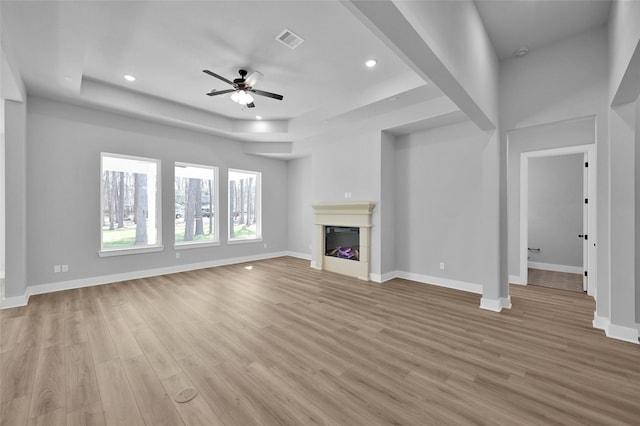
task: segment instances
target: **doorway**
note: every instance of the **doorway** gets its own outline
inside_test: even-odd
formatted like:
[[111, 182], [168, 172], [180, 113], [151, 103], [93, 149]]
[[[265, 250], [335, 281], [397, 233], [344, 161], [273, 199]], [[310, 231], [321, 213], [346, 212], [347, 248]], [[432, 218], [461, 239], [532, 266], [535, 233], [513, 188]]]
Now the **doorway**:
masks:
[[521, 153], [520, 224], [520, 275], [527, 278], [526, 283], [558, 288], [582, 290], [593, 296], [596, 288], [595, 273], [596, 260], [595, 229], [595, 145], [583, 145], [561, 148]]

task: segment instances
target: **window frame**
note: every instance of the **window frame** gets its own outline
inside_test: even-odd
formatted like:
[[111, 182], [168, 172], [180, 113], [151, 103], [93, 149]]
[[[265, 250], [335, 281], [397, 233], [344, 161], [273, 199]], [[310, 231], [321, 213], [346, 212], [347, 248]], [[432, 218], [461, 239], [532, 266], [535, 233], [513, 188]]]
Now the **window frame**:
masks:
[[[227, 244], [231, 245], [235, 244], [254, 243], [263, 241], [262, 230], [262, 172], [242, 169], [230, 168], [229, 167], [227, 177], [227, 211], [228, 215], [227, 232]], [[256, 198], [255, 202], [256, 216], [256, 238], [232, 238], [230, 234], [232, 224], [231, 219], [233, 216], [233, 212], [231, 212], [231, 192], [229, 189], [229, 185], [231, 181], [230, 177], [232, 172], [251, 174], [256, 175]]]
[[[162, 243], [162, 209], [161, 160], [152, 158], [122, 154], [118, 154], [106, 152], [101, 152], [100, 157], [99, 192], [100, 200], [99, 204], [100, 208], [99, 224], [100, 242], [100, 248], [98, 252], [99, 257], [104, 257], [139, 254], [146, 253], [163, 251], [164, 247]], [[104, 203], [104, 189], [102, 180], [105, 172], [104, 161], [105, 156], [117, 159], [122, 159], [154, 163], [156, 167], [156, 206], [155, 210], [156, 214], [156, 243], [138, 247], [110, 248], [104, 248], [104, 237], [103, 233], [105, 204]]]
[[220, 246], [220, 228], [219, 219], [220, 215], [219, 202], [219, 168], [216, 166], [198, 164], [176, 161], [174, 164], [174, 188], [173, 203], [175, 207], [176, 194], [175, 189], [175, 169], [180, 166], [189, 167], [195, 167], [205, 169], [211, 169], [213, 172], [213, 190], [215, 195], [213, 200], [214, 222], [214, 240], [180, 242], [176, 241], [175, 236], [175, 211], [172, 216], [173, 218], [174, 230], [173, 234], [174, 242], [174, 249], [177, 250], [191, 249], [195, 248]]

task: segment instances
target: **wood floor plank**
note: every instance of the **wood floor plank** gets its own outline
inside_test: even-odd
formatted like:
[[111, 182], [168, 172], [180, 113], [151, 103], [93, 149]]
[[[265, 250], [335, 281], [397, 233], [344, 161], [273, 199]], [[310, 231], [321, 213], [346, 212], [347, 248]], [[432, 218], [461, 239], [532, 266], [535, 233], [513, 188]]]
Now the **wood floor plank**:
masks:
[[128, 299], [126, 302], [118, 306], [118, 308], [122, 317], [126, 322], [130, 330], [134, 331], [141, 328], [145, 328], [148, 326], [147, 323], [137, 307], [137, 305], [135, 305]]
[[31, 394], [16, 398], [9, 401], [0, 403], [0, 426], [24, 426], [27, 424], [31, 395]]
[[[465, 425], [469, 424], [548, 425], [637, 425], [640, 414], [640, 346], [614, 340], [592, 326], [595, 301], [585, 294], [534, 286], [510, 286], [512, 308], [499, 313], [479, 309], [480, 295], [398, 279], [379, 284], [310, 269], [306, 261], [284, 257], [273, 259], [167, 275], [31, 297], [29, 306], [0, 312], [0, 392], [0, 414], [3, 424], [135, 425], [190, 424], [258, 425], [284, 424], [381, 425]], [[200, 392], [190, 403], [178, 404], [171, 399], [180, 387], [193, 386]]]
[[34, 380], [36, 373], [39, 347], [34, 345], [28, 340], [23, 340], [16, 344], [13, 349], [0, 354], [0, 376], [3, 378], [0, 381], [0, 402], [6, 402], [32, 393], [34, 384]]
[[13, 317], [0, 320], [0, 353], [10, 350], [17, 344], [22, 329], [26, 321], [26, 317], [23, 315], [21, 316]]
[[66, 426], [65, 408], [60, 408], [53, 411], [45, 413], [33, 418], [30, 418], [28, 422], [29, 426]]
[[162, 382], [165, 389], [172, 401], [176, 410], [179, 414], [186, 425], [193, 426], [210, 426], [225, 425], [215, 413], [204, 397], [201, 395], [186, 403], [177, 403], [173, 397], [180, 391], [190, 387], [194, 387], [194, 385], [183, 372], [181, 372], [173, 376], [166, 378]]
[[85, 406], [74, 411], [67, 413], [66, 422], [66, 426], [104, 426], [106, 425], [101, 402], [99, 401], [91, 405]]
[[45, 314], [42, 344], [43, 347], [50, 347], [65, 344], [65, 328], [66, 322], [64, 313]]
[[96, 375], [103, 409], [104, 409], [105, 422], [107, 426], [144, 426], [144, 422], [141, 415], [133, 393], [130, 387], [120, 361], [116, 359], [102, 363], [96, 366]]
[[164, 425], [169, 426], [178, 426], [184, 424], [170, 401], [170, 399], [162, 384], [147, 361], [145, 355], [140, 356], [123, 361], [123, 367], [135, 396], [140, 411], [146, 424], [150, 424], [160, 426]]
[[84, 316], [82, 311], [75, 311], [65, 314], [65, 345], [76, 345], [88, 342], [88, 336]]
[[177, 360], [194, 355], [194, 350], [188, 343], [183, 332], [179, 331], [176, 327], [180, 327], [182, 323], [170, 324], [163, 320], [158, 320], [149, 322], [149, 326], [154, 332], [156, 336], [172, 355]]
[[[66, 398], [65, 391], [65, 350], [64, 345], [59, 345], [41, 349], [38, 359], [38, 363], [32, 396], [29, 418], [37, 418], [49, 414], [61, 408], [64, 412]], [[57, 414], [52, 417], [57, 419]]]
[[192, 356], [179, 360], [181, 367], [191, 381], [199, 390], [201, 395], [205, 398], [216, 414], [226, 425], [256, 425], [260, 424], [257, 419], [249, 414], [249, 409], [245, 401], [238, 395], [236, 390], [218, 376], [215, 372], [216, 365], [212, 365], [206, 361], [196, 356]]
[[98, 364], [118, 358], [118, 354], [105, 321], [101, 314], [102, 313], [91, 313], [88, 311], [84, 311], [83, 316], [85, 319], [85, 325], [87, 329], [88, 340], [92, 351], [92, 354], [95, 364]]
[[182, 372], [180, 368], [170, 353], [150, 328], [142, 328], [136, 330], [134, 333], [135, 338], [146, 356], [151, 366], [154, 370], [158, 378], [162, 380]]
[[67, 346], [65, 359], [66, 389], [66, 412], [72, 412], [84, 407], [89, 406], [100, 400], [93, 360], [91, 353], [91, 349], [89, 343], [85, 343], [77, 345]]
[[137, 343], [137, 342], [131, 331], [123, 318], [120, 316], [118, 311], [115, 317], [107, 321], [107, 325], [113, 343], [118, 353], [120, 360], [124, 360], [136, 357], [142, 355], [142, 350]]

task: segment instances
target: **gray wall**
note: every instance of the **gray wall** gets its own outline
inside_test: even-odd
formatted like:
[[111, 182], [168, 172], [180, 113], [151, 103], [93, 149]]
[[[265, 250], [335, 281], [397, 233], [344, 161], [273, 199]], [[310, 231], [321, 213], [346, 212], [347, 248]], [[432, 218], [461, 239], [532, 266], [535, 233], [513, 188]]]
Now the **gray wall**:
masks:
[[[483, 180], [485, 164], [483, 158], [489, 143], [489, 137], [469, 121], [428, 131], [398, 137], [396, 143], [396, 270], [485, 285], [485, 278], [491, 276], [495, 264], [486, 261], [490, 251], [486, 250], [483, 224], [483, 210], [485, 206]], [[445, 262], [445, 270], [439, 270], [439, 262]]]
[[640, 324], [640, 98], [638, 98], [635, 103], [636, 114], [635, 117], [635, 263], [635, 295], [636, 299], [635, 304], [636, 320], [636, 324]]
[[634, 329], [636, 320], [635, 271], [636, 267], [634, 254], [636, 234], [635, 225], [636, 218], [635, 205], [635, 155], [636, 145], [635, 128], [636, 106], [634, 102], [623, 105], [612, 107], [610, 114], [611, 145], [610, 156], [612, 165], [610, 174], [611, 196], [611, 300], [611, 323], [615, 325]]
[[5, 245], [5, 263], [6, 267], [5, 276], [5, 297], [16, 297], [24, 295], [28, 281], [27, 270], [27, 186], [27, 141], [26, 137], [27, 115], [27, 103], [6, 100], [5, 105], [5, 178], [6, 186], [5, 193], [6, 205], [5, 218], [6, 224]]
[[[380, 214], [381, 138], [381, 131], [369, 131], [361, 134], [344, 137], [338, 137], [314, 144], [313, 149], [312, 185], [313, 191], [313, 202], [331, 202], [368, 201], [377, 203], [372, 215], [371, 244], [371, 274], [381, 274], [381, 229]], [[351, 192], [351, 199], [345, 199], [345, 192]]]
[[583, 223], [583, 180], [584, 162], [582, 154], [573, 154], [551, 157], [529, 158], [528, 213], [528, 241], [529, 247], [541, 248], [540, 253], [531, 252], [529, 261], [568, 266], [583, 267], [583, 240], [578, 238], [578, 234], [584, 234]]
[[[287, 162], [244, 154], [240, 143], [213, 136], [38, 98], [29, 98], [27, 157], [27, 254], [30, 285], [107, 275], [284, 251], [287, 247]], [[161, 159], [162, 209], [163, 252], [99, 258], [98, 253], [100, 246], [100, 175], [100, 151]], [[182, 250], [180, 259], [176, 259], [173, 247], [174, 177], [173, 168], [176, 161], [217, 166], [219, 170], [221, 246]], [[227, 231], [227, 168], [237, 168], [262, 172], [263, 243], [226, 245], [224, 241]], [[69, 273], [53, 273], [53, 264], [69, 264]], [[12, 170], [12, 180], [21, 173]]]
[[300, 158], [287, 161], [288, 217], [288, 250], [297, 254], [304, 255], [311, 258], [311, 243], [313, 232], [312, 186], [312, 157], [309, 156]]
[[392, 274], [396, 269], [396, 208], [397, 204], [396, 197], [396, 166], [395, 146], [396, 138], [392, 135], [382, 131], [381, 138], [381, 190], [379, 210], [381, 214], [381, 274]]

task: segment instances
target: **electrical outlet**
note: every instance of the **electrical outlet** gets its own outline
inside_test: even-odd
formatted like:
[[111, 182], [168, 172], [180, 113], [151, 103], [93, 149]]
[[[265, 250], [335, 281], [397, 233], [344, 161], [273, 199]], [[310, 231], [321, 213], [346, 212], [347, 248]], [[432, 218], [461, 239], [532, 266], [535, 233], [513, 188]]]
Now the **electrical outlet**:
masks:
[[61, 272], [61, 268], [60, 265], [54, 265], [54, 273], [58, 273]]
[[267, 248], [268, 246], [268, 244], [266, 243], [264, 243], [264, 248]]
[[175, 255], [176, 259], [180, 259], [181, 254], [180, 252], [176, 252]]
[[68, 272], [69, 270], [69, 265], [61, 265], [61, 272]]
[[350, 194], [347, 192], [345, 192], [344, 197], [346, 199], [350, 197], [348, 195]]
[[440, 262], [439, 266], [440, 268], [440, 270], [444, 270], [445, 268], [445, 264], [444, 262]]

